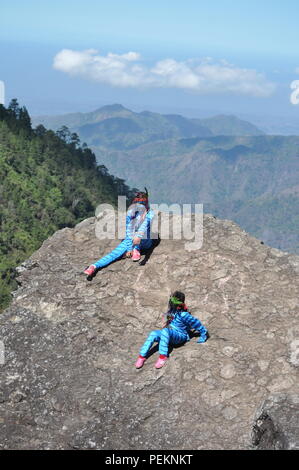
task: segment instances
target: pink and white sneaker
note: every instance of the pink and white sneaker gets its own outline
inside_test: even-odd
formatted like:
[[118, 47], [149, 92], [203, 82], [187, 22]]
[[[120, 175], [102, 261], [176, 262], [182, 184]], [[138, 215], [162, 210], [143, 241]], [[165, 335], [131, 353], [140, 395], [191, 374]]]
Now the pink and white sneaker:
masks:
[[160, 357], [162, 356], [160, 356], [157, 361], [155, 365], [156, 369], [159, 369], [163, 367], [167, 361], [168, 358], [165, 356]]
[[90, 265], [89, 267], [84, 270], [84, 274], [89, 275], [87, 276], [91, 276], [95, 273], [96, 269], [96, 266], [94, 265]]
[[141, 257], [140, 252], [139, 250], [135, 249], [133, 249], [132, 256], [132, 260], [136, 262], [137, 261], [139, 261]]
[[136, 362], [135, 367], [138, 369], [142, 368], [146, 359], [145, 357], [139, 356]]

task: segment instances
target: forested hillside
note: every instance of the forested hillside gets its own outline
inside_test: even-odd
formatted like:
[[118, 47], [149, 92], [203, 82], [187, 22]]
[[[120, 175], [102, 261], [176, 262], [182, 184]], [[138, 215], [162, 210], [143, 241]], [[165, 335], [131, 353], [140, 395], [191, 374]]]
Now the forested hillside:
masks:
[[77, 134], [71, 132], [65, 127], [55, 132], [45, 129], [42, 125], [32, 128], [30, 117], [25, 107], [20, 107], [17, 100], [12, 100], [8, 108], [0, 105], [0, 284], [0, 309], [8, 304], [11, 296], [10, 292], [15, 287], [14, 268], [39, 247], [44, 240], [58, 229], [64, 227], [71, 227], [85, 218], [93, 215], [97, 205], [102, 202], [116, 204], [118, 194], [130, 195], [130, 191], [124, 180], [111, 176], [104, 165], [98, 165], [94, 154], [85, 144], [81, 144]]
[[299, 136], [250, 136], [242, 137], [218, 136], [218, 137], [184, 139], [174, 139], [152, 143], [127, 151], [117, 151], [113, 149], [101, 149], [101, 161], [115, 174], [124, 177], [129, 185], [138, 186], [145, 185], [150, 189], [152, 202], [179, 203], [203, 203], [205, 212], [212, 213], [218, 217], [235, 221], [247, 231], [271, 246], [287, 251], [299, 254]]

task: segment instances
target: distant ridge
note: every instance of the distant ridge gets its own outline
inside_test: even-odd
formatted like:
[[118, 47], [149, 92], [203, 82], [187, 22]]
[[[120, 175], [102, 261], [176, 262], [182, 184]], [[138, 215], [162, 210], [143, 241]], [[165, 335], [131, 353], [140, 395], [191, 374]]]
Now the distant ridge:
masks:
[[115, 112], [120, 111], [127, 110], [123, 105], [119, 104], [113, 104], [111, 105], [106, 105], [102, 107], [95, 111], [95, 112], [99, 111], [98, 112], [108, 111]]
[[159, 133], [169, 139], [169, 133], [178, 138], [217, 135], [263, 135], [264, 132], [252, 124], [235, 116], [231, 116], [221, 115], [206, 119], [193, 119], [187, 118], [179, 114], [163, 114], [152, 112], [145, 110], [139, 113], [132, 111], [117, 103], [106, 105], [88, 113], [71, 113], [62, 115], [50, 116], [39, 116], [32, 119], [34, 125], [42, 124], [47, 128], [56, 130], [63, 125], [80, 132], [80, 127], [114, 117], [127, 117], [137, 122], [140, 126], [142, 132], [154, 136], [156, 127], [154, 121], [158, 122]]

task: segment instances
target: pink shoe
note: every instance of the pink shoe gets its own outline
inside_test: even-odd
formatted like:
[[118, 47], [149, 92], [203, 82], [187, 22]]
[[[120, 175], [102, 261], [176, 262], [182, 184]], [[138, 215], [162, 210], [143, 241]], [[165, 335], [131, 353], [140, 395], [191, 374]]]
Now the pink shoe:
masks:
[[145, 357], [139, 356], [136, 362], [135, 367], [138, 369], [142, 368], [142, 366], [143, 366], [146, 359]]
[[140, 252], [139, 250], [135, 249], [133, 249], [132, 256], [132, 260], [135, 261], [139, 261], [141, 257]]
[[155, 365], [156, 368], [159, 369], [163, 367], [167, 361], [167, 357], [159, 357]]
[[94, 265], [90, 265], [89, 267], [84, 270], [84, 274], [88, 275], [89, 276], [93, 275], [94, 274], [96, 270], [96, 266]]

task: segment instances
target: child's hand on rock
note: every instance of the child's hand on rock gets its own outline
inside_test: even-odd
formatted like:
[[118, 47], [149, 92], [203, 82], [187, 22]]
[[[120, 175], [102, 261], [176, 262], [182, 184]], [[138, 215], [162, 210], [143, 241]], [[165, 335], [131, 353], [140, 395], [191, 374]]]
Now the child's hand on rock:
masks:
[[206, 342], [207, 338], [207, 335], [205, 335], [201, 336], [198, 340], [197, 343], [202, 343]]

